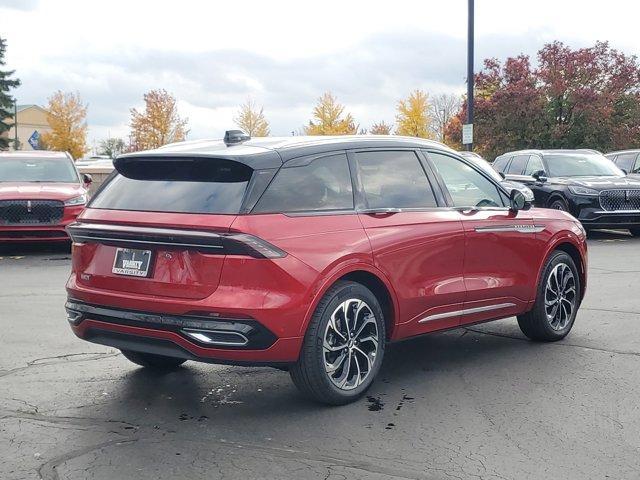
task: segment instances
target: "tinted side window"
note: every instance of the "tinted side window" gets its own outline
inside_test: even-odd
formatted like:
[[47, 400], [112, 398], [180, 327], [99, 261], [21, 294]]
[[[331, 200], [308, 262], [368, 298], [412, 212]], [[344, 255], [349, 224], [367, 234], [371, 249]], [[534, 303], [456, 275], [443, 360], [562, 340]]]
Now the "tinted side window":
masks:
[[504, 157], [500, 157], [496, 158], [493, 164], [493, 168], [497, 171], [503, 173], [505, 172], [505, 168], [508, 162], [508, 160], [512, 157], [506, 156], [502, 156]]
[[497, 187], [489, 180], [470, 166], [458, 159], [438, 153], [430, 152], [429, 155], [442, 178], [452, 198], [455, 207], [487, 207], [496, 206], [500, 207], [504, 206], [503, 200]]
[[436, 206], [436, 201], [430, 184], [415, 152], [409, 151], [372, 151], [355, 153], [355, 157], [368, 208], [415, 208]]
[[507, 174], [519, 175], [522, 174], [529, 158], [529, 155], [516, 155], [509, 166]]
[[640, 156], [639, 156], [636, 161], [633, 170], [629, 173], [632, 173], [636, 174], [640, 173]]
[[354, 205], [350, 172], [345, 154], [339, 154], [315, 159], [306, 166], [282, 167], [252, 212], [257, 213], [267, 213], [340, 210], [353, 209]]
[[624, 153], [618, 155], [615, 161], [616, 165], [620, 168], [626, 170], [624, 171], [630, 172], [633, 170], [634, 164], [638, 153]]
[[531, 155], [527, 164], [524, 174], [530, 176], [534, 173], [540, 171], [544, 171], [544, 166], [541, 158], [536, 155]]

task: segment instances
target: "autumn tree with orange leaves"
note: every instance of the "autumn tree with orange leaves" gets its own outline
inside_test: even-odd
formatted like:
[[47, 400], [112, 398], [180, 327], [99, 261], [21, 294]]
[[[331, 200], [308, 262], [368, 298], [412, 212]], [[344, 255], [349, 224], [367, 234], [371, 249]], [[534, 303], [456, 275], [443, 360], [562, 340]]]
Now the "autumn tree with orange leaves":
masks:
[[160, 90], [152, 90], [144, 95], [145, 108], [142, 112], [132, 107], [130, 124], [131, 130], [131, 143], [130, 150], [135, 151], [157, 148], [170, 143], [182, 141], [186, 139], [188, 119], [180, 117], [177, 108], [176, 99], [164, 89]]
[[57, 91], [48, 99], [47, 117], [51, 130], [40, 137], [40, 147], [49, 150], [69, 152], [74, 159], [81, 158], [88, 150], [86, 141], [87, 131], [86, 117], [87, 108], [81, 99], [79, 93], [73, 93]]

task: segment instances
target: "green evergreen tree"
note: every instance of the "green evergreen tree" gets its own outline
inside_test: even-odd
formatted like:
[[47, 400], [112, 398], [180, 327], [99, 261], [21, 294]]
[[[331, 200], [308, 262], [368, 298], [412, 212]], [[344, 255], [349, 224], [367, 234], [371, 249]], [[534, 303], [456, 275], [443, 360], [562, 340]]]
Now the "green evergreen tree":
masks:
[[[5, 71], [0, 68], [0, 150], [8, 150], [9, 144], [14, 140], [6, 138], [3, 134], [12, 128], [13, 122], [8, 118], [12, 118], [14, 114], [14, 99], [8, 94], [11, 88], [15, 88], [20, 85], [20, 80], [11, 78], [15, 71]], [[6, 40], [0, 37], [0, 67], [5, 65], [4, 55], [6, 48]]]

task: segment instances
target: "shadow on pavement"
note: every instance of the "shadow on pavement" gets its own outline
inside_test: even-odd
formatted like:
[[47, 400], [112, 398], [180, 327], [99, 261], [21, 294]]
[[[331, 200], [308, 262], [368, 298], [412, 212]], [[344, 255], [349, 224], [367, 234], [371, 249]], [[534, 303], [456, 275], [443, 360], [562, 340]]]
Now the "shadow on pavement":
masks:
[[[250, 419], [262, 422], [286, 422], [291, 416], [320, 415], [335, 408], [309, 401], [298, 393], [286, 372], [268, 368], [217, 367], [188, 362], [182, 367], [167, 373], [159, 373], [132, 366], [110, 399], [114, 401], [113, 408], [125, 407], [128, 412], [147, 419], [141, 423], [162, 421], [167, 422], [210, 419], [230, 427], [239, 427]], [[366, 397], [345, 409], [368, 407], [372, 397], [381, 403], [396, 402], [402, 397], [428, 399], [433, 392], [434, 384], [441, 384], [460, 377], [464, 372], [474, 378], [482, 371], [510, 368], [514, 361], [539, 363], [538, 367], [541, 374], [547, 367], [554, 369], [552, 363], [539, 362], [540, 344], [508, 338], [482, 335], [462, 329], [436, 334], [389, 345], [386, 352], [383, 367]], [[465, 390], [463, 384], [451, 388]], [[389, 405], [389, 409], [394, 409], [396, 405]]]

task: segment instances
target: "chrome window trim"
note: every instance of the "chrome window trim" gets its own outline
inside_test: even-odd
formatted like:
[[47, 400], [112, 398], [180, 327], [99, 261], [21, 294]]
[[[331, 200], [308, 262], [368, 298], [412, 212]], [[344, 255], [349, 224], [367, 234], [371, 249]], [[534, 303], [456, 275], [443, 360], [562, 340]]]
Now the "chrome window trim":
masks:
[[514, 307], [517, 305], [513, 303], [500, 303], [502, 304], [489, 305], [480, 307], [476, 307], [448, 312], [438, 314], [430, 315], [418, 321], [418, 323], [425, 323], [437, 320], [449, 318], [461, 315], [463, 316], [468, 315], [490, 311], [497, 310]]

